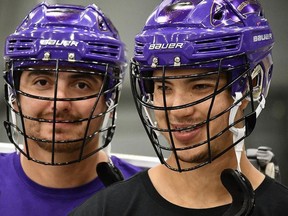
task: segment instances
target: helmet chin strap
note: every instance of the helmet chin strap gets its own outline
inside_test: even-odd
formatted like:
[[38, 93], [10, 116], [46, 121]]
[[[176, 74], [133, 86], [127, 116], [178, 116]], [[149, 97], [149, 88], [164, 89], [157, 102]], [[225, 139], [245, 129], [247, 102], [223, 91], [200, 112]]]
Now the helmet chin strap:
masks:
[[[116, 166], [115, 167], [111, 158], [111, 145], [110, 143], [103, 149], [106, 154], [107, 154], [109, 161], [107, 162], [101, 162], [97, 164], [96, 168], [96, 172], [99, 178], [105, 186], [106, 187], [107, 187], [119, 181], [125, 180], [124, 179], [123, 175], [121, 172]], [[105, 129], [108, 124], [110, 117], [111, 112], [107, 112], [104, 117], [103, 123], [101, 129]], [[114, 101], [110, 98], [107, 102], [106, 100], [107, 110], [111, 110], [114, 105]], [[103, 133], [102, 140], [99, 141], [101, 142], [105, 139], [104, 135]]]
[[[151, 116], [146, 106], [143, 106], [143, 109], [147, 118], [149, 123], [154, 127], [156, 128], [157, 126], [157, 121], [152, 120]], [[142, 97], [142, 101], [146, 101], [146, 103], [154, 105], [153, 104], [153, 100], [151, 99], [151, 95], [149, 94], [148, 96], [144, 96]], [[159, 137], [161, 133], [159, 131], [155, 130], [154, 131], [157, 136], [158, 137]], [[149, 97], [146, 99], [144, 98]]]
[[[222, 171], [221, 176], [221, 181], [223, 185], [232, 197], [232, 203], [228, 210], [222, 216], [248, 216], [252, 214], [255, 204], [255, 196], [253, 188], [249, 180], [245, 175], [241, 173], [240, 161], [244, 145], [244, 137], [252, 131], [255, 125], [256, 119], [264, 107], [265, 100], [261, 99], [257, 108], [256, 111], [245, 117], [245, 125], [241, 128], [237, 128], [233, 126], [229, 129], [233, 134], [233, 143], [237, 143], [234, 148], [235, 150], [237, 162], [237, 170], [230, 169], [226, 169]], [[230, 110], [229, 119], [229, 125], [234, 125], [236, 115], [242, 103], [240, 100], [244, 95], [240, 92], [236, 92], [234, 99], [235, 106]]]
[[[12, 108], [10, 110], [11, 118], [12, 122], [16, 127], [18, 126], [17, 121], [17, 116], [14, 110], [13, 105], [14, 107], [13, 103], [15, 103], [16, 99], [13, 93], [11, 92], [9, 92], [9, 95], [8, 102]], [[19, 134], [16, 128], [14, 126], [13, 128], [13, 136], [12, 136], [15, 141], [15, 143], [19, 145], [20, 139]], [[18, 151], [17, 149], [16, 147], [16, 151]], [[10, 91], [12, 90], [10, 89], [9, 89]]]
[[256, 117], [257, 119], [263, 109], [265, 108], [265, 105], [266, 101], [264, 96], [262, 94], [259, 100], [258, 98], [259, 105], [258, 103], [258, 105], [255, 112], [256, 112]]
[[[104, 118], [101, 129], [102, 130], [106, 128], [108, 124], [110, 118], [110, 114], [112, 113], [108, 112], [107, 112], [104, 117]], [[104, 151], [108, 156], [110, 159], [111, 151], [111, 147], [110, 143], [103, 149]], [[107, 110], [110, 110], [114, 105], [114, 101], [110, 98], [107, 102], [106, 100]], [[100, 137], [101, 141], [100, 139], [99, 143], [103, 142], [104, 139], [105, 141], [105, 133], [103, 133]], [[116, 112], [115, 116], [117, 114]], [[117, 119], [117, 116], [116, 117]]]
[[[234, 126], [233, 126], [229, 129], [233, 134], [233, 143], [235, 143], [239, 141], [234, 147], [236, 155], [237, 163], [237, 170], [241, 172], [240, 162], [244, 144], [244, 140], [243, 138], [240, 142], [239, 140], [244, 137], [246, 129], [244, 125], [242, 128], [237, 128]], [[242, 97], [242, 93], [240, 92], [236, 92], [234, 99], [235, 106], [231, 109], [229, 116], [229, 125], [231, 125], [234, 123], [237, 112], [242, 102], [236, 102], [239, 101]]]
[[[244, 141], [243, 137], [245, 136], [246, 132], [246, 127], [244, 126], [241, 128], [237, 128], [234, 126], [233, 126], [229, 129], [233, 134], [233, 143], [239, 142], [234, 146], [237, 162], [237, 170], [241, 172], [240, 162], [242, 153], [243, 151]], [[235, 118], [238, 110], [242, 103], [241, 101], [240, 100], [243, 96], [244, 95], [240, 92], [236, 92], [235, 95], [234, 100], [235, 106], [231, 109], [229, 117], [229, 125], [231, 125], [235, 122]], [[263, 95], [257, 100], [259, 103], [255, 111], [256, 115], [256, 119], [264, 108], [266, 100], [265, 101], [265, 97]], [[239, 140], [242, 138], [242, 139], [240, 142]], [[237, 101], [240, 101], [240, 102], [237, 103]]]

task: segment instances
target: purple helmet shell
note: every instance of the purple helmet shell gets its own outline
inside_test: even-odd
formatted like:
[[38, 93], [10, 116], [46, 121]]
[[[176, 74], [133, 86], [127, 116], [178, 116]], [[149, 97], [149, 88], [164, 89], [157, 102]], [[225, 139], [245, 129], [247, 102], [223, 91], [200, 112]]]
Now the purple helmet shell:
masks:
[[120, 39], [117, 31], [111, 22], [96, 5], [90, 5], [86, 7], [67, 5], [63, 6], [55, 5], [48, 5], [43, 3], [35, 7], [18, 27], [14, 33], [9, 36], [6, 41], [5, 52], [5, 58], [29, 58], [41, 59], [45, 58], [44, 54], [49, 53], [49, 59], [81, 60], [85, 60], [101, 62], [109, 62], [123, 66], [126, 64], [125, 53], [125, 46]]
[[[261, 64], [265, 72], [265, 81], [264, 86], [268, 88], [271, 76], [272, 68], [271, 52], [274, 42], [273, 34], [267, 20], [263, 15], [261, 5], [256, 1], [233, 0], [235, 1], [223, 0], [204, 1], [202, 0], [164, 0], [154, 11], [148, 19], [141, 33], [136, 36], [135, 41], [135, 60], [142, 65], [150, 66], [154, 64], [161, 65], [174, 66], [176, 57], [185, 65], [218, 58], [223, 58], [235, 55], [245, 54], [251, 69], [257, 65]], [[231, 61], [226, 61], [226, 67], [241, 64], [243, 60], [236, 60], [231, 57]], [[239, 83], [234, 83], [232, 94], [239, 90]], [[270, 64], [263, 63], [264, 58]], [[214, 63], [206, 67], [215, 67]], [[262, 91], [266, 91], [264, 87]]]

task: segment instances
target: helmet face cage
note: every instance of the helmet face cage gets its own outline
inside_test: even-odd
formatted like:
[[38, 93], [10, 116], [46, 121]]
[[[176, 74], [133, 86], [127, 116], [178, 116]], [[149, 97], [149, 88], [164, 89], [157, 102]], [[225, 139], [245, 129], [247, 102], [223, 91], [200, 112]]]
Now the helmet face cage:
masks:
[[[115, 130], [116, 110], [123, 78], [119, 68], [105, 63], [91, 63], [87, 62], [85, 66], [89, 65], [89, 68], [67, 68], [67, 61], [55, 60], [40, 63], [41, 60], [32, 61], [37, 65], [43, 65], [40, 67], [25, 67], [25, 69], [19, 67], [15, 67], [17, 60], [10, 62], [11, 67], [5, 72], [6, 88], [7, 120], [4, 124], [10, 141], [16, 146], [18, 150], [22, 153], [29, 159], [43, 164], [58, 165], [68, 164], [80, 161], [90, 156], [109, 145], [112, 139]], [[72, 76], [82, 75], [88, 79], [94, 79], [91, 77], [96, 77], [103, 82], [92, 92], [84, 95], [80, 95], [67, 94], [71, 97], [64, 97], [58, 96], [59, 90], [59, 80], [63, 73]], [[51, 96], [47, 96], [39, 94], [37, 95], [21, 89], [21, 84], [19, 84], [19, 72], [21, 77], [26, 73], [49, 73], [54, 82], [53, 86], [50, 90]], [[91, 101], [89, 111], [84, 115], [79, 116], [79, 118], [73, 117], [67, 113], [60, 118], [57, 112], [59, 104], [65, 102], [78, 105], [82, 102], [84, 107], [87, 100]], [[57, 138], [56, 135], [58, 128], [57, 124], [65, 123], [76, 126], [80, 124], [83, 125], [81, 136], [65, 139]], [[38, 116], [36, 113], [24, 111], [25, 104], [21, 101], [29, 101], [34, 104], [41, 104], [49, 102], [53, 108], [50, 114], [46, 117]], [[63, 161], [56, 159], [62, 148], [66, 145], [71, 145], [74, 143], [78, 145], [74, 153], [75, 157], [69, 161]], [[35, 152], [30, 152], [30, 150], [35, 143], [47, 147], [51, 153], [51, 158], [46, 161], [41, 160]], [[30, 132], [32, 124], [34, 126], [46, 125], [46, 128], [52, 131], [51, 136], [40, 137]], [[104, 108], [100, 111], [96, 111], [101, 102], [101, 97], [105, 104]], [[93, 120], [103, 124], [97, 127], [93, 126]], [[102, 142], [95, 141], [95, 137], [103, 138]], [[26, 60], [31, 64], [32, 60]], [[24, 63], [23, 58], [20, 63]], [[78, 85], [82, 85], [80, 80]], [[96, 69], [91, 70], [92, 66]], [[73, 63], [77, 65], [77, 61]], [[104, 68], [104, 71], [99, 70]], [[94, 147], [91, 147], [91, 142]]]
[[[238, 144], [243, 143], [244, 138], [250, 135], [256, 124], [256, 119], [264, 106], [272, 75], [272, 64], [271, 51], [273, 44], [272, 33], [262, 13], [260, 4], [256, 1], [251, 5], [246, 5], [241, 1], [212, 1], [208, 2], [198, 1], [164, 0], [149, 17], [143, 30], [135, 39], [135, 55], [130, 66], [131, 85], [135, 103], [141, 120], [157, 155], [162, 163], [172, 170], [179, 171], [187, 171], [196, 169], [210, 163]], [[210, 79], [214, 80], [214, 90], [202, 97], [174, 105], [170, 101], [167, 91], [167, 84], [180, 80], [189, 80]], [[188, 116], [189, 120], [182, 120], [184, 126], [175, 126], [175, 118], [170, 117], [172, 112], [182, 111], [192, 109], [205, 104], [205, 117], [194, 120], [192, 116]], [[196, 141], [192, 140], [184, 145], [177, 143], [176, 134], [196, 130], [200, 128], [206, 128], [206, 134]], [[182, 157], [196, 151], [205, 149], [206, 155], [196, 161], [189, 163], [183, 162]], [[230, 94], [231, 104], [216, 112], [219, 102], [217, 97], [226, 92]], [[244, 101], [249, 101], [244, 113], [240, 118], [235, 116], [239, 108]], [[215, 131], [215, 125], [224, 118], [225, 122], [223, 127], [221, 122]], [[156, 100], [155, 91], [161, 92]], [[224, 76], [226, 84], [220, 84]], [[173, 158], [172, 162], [165, 159], [166, 157]], [[260, 32], [264, 33], [266, 38], [262, 38]], [[244, 8], [239, 12], [241, 3]], [[184, 74], [183, 70], [192, 71]], [[237, 10], [233, 4], [238, 4]], [[262, 40], [261, 44], [255, 41]], [[256, 34], [260, 36], [251, 37]], [[254, 42], [250, 44], [251, 38]]]
[[[110, 21], [94, 4], [86, 7], [66, 5], [49, 5], [42, 3], [33, 9], [14, 33], [7, 38], [5, 51], [6, 67], [4, 72], [5, 88], [5, 96], [7, 108], [7, 119], [4, 123], [9, 139], [23, 155], [29, 159], [38, 163], [50, 165], [64, 165], [78, 162], [109, 146], [115, 130], [116, 110], [118, 104], [126, 66], [125, 49], [124, 44], [120, 41], [117, 31]], [[41, 151], [51, 152], [51, 157], [43, 157]], [[62, 106], [74, 107], [69, 111], [65, 108], [60, 112]], [[67, 156], [63, 157], [63, 153], [72, 153]]]
[[[238, 106], [242, 100], [247, 99], [253, 101], [253, 85], [251, 77], [251, 71], [247, 64], [240, 65], [236, 68], [222, 68], [221, 64], [221, 60], [217, 60], [219, 65], [218, 68], [211, 69], [207, 72], [203, 73], [194, 73], [187, 75], [166, 75], [166, 73], [174, 67], [166, 66], [158, 66], [151, 71], [146, 66], [141, 66], [135, 62], [131, 62], [131, 84], [135, 102], [141, 120], [157, 155], [162, 163], [171, 169], [177, 171], [187, 171], [195, 169], [210, 163], [223, 154], [249, 135], [255, 124], [255, 109], [254, 103], [250, 103], [250, 109], [247, 107], [246, 115], [234, 122], [229, 123], [215, 134], [211, 133], [210, 124], [216, 121], [222, 116], [230, 112], [233, 107]], [[169, 106], [166, 91], [166, 83], [173, 82], [173, 80], [181, 80], [188, 79], [192, 80], [207, 79], [212, 76], [216, 77], [215, 82], [215, 87], [212, 93], [205, 96], [194, 101], [190, 101], [184, 104], [173, 106]], [[183, 127], [175, 128], [171, 128], [170, 111], [190, 109], [200, 104], [207, 103], [208, 100], [209, 105], [207, 111], [206, 118], [201, 121], [192, 123]], [[225, 91], [231, 92], [232, 85], [240, 80], [246, 80], [241, 82], [245, 85], [245, 90], [241, 98], [220, 112], [211, 114], [217, 96]], [[229, 129], [240, 123], [246, 124], [247, 128], [246, 134], [234, 143], [230, 143], [226, 148], [216, 154], [212, 154], [211, 147], [211, 143], [215, 142], [216, 146], [217, 139], [224, 134], [229, 132]], [[198, 142], [192, 142], [184, 147], [176, 147], [175, 140], [173, 133], [178, 132], [183, 132], [196, 129], [202, 127], [206, 128], [206, 138]], [[181, 165], [178, 155], [182, 152], [188, 151], [192, 149], [196, 149], [203, 146], [207, 149], [207, 157], [199, 164], [189, 167]], [[161, 89], [162, 93], [161, 106], [155, 104], [153, 87], [155, 82], [162, 83]], [[199, 68], [199, 65], [204, 65], [204, 62], [191, 65], [182, 65], [180, 69], [194, 69]], [[159, 115], [165, 116], [165, 126], [159, 126], [155, 112]], [[220, 76], [224, 74], [227, 76], [229, 81], [223, 86], [219, 87]], [[165, 158], [172, 154], [176, 161], [175, 165], [167, 164]], [[154, 76], [152, 72], [156, 70], [162, 71], [161, 76]], [[239, 76], [233, 77], [231, 74], [237, 70]], [[244, 71], [239, 74], [239, 70]], [[248, 125], [245, 121], [249, 121]]]

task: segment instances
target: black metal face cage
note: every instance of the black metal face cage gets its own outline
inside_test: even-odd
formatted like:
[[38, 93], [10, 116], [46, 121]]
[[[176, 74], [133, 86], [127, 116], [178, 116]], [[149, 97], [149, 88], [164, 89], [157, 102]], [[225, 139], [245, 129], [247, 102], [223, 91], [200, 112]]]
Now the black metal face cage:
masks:
[[[123, 71], [119, 66], [106, 63], [97, 62], [75, 61], [71, 62], [64, 60], [36, 60], [14, 59], [6, 62], [6, 68], [4, 72], [5, 88], [5, 98], [7, 110], [7, 119], [4, 124], [10, 142], [14, 144], [17, 150], [21, 153], [28, 159], [41, 164], [50, 165], [66, 165], [81, 161], [91, 156], [109, 145], [115, 132], [116, 110], [119, 100], [120, 92], [123, 81]], [[36, 118], [32, 116], [23, 115], [20, 99], [20, 95], [26, 97], [40, 100], [53, 101], [53, 106], [56, 107], [58, 101], [81, 101], [89, 99], [96, 99], [88, 117], [75, 120], [55, 120], [56, 112], [54, 108], [53, 119]], [[100, 90], [94, 94], [83, 96], [85, 97], [65, 98], [57, 98], [58, 80], [59, 73], [64, 72], [73, 73], [83, 73], [91, 75], [101, 76], [103, 81]], [[27, 71], [55, 72], [54, 97], [43, 97], [26, 93], [19, 89], [19, 84], [21, 75], [24, 70]], [[85, 121], [87, 125], [85, 129], [84, 136], [78, 139], [60, 140], [55, 140], [55, 125], [58, 123], [67, 123], [76, 124]], [[67, 143], [74, 143], [81, 142], [81, 146], [79, 150], [79, 155], [69, 161], [59, 162], [55, 161], [55, 146]], [[48, 123], [52, 123], [52, 128], [53, 134], [51, 140], [28, 135], [29, 128], [25, 127], [25, 120]], [[52, 145], [51, 149], [51, 161], [44, 161], [30, 155], [29, 142], [34, 142], [49, 143]], [[93, 130], [92, 134], [88, 132], [91, 121], [98, 118], [105, 118], [107, 115], [107, 124], [102, 126], [99, 130]], [[86, 145], [89, 142], [98, 135], [102, 141], [91, 151], [84, 154]], [[100, 100], [100, 96], [104, 96], [107, 107], [106, 111], [98, 114], [93, 114]], [[13, 107], [13, 103], [17, 105], [18, 111]], [[22, 141], [18, 138], [22, 136]], [[16, 124], [15, 119], [18, 120]]]
[[[154, 67], [142, 65], [133, 59], [130, 64], [130, 75], [132, 92], [135, 104], [142, 123], [156, 153], [161, 163], [168, 167], [169, 169], [180, 172], [194, 170], [212, 162], [240, 142], [245, 138], [250, 135], [254, 128], [256, 123], [256, 115], [254, 106], [255, 100], [253, 100], [253, 84], [251, 76], [252, 70], [249, 65], [246, 55], [242, 54], [240, 55], [206, 61], [199, 62], [192, 64], [182, 64], [180, 68], [203, 68], [204, 65], [213, 65], [217, 64], [217, 67], [213, 66], [213, 70], [204, 74], [188, 75], [183, 76], [175, 74], [175, 76], [167, 76], [166, 71], [170, 69], [176, 69], [180, 66], [163, 66], [159, 65]], [[218, 76], [213, 94], [193, 102], [177, 106], [166, 106], [165, 86], [166, 80], [181, 79], [185, 78], [189, 79], [201, 76], [209, 76], [217, 74]], [[188, 127], [173, 129], [170, 127], [169, 112], [171, 110], [183, 109], [203, 102], [208, 100], [211, 100], [206, 120]], [[224, 130], [216, 134], [210, 134], [209, 123], [228, 112], [234, 107], [239, 105], [243, 99], [250, 100], [250, 111], [245, 110], [245, 115], [241, 118], [228, 125]], [[217, 155], [212, 155], [210, 150], [211, 148], [211, 142], [230, 129], [230, 128], [243, 121], [246, 129], [244, 135], [234, 143], [233, 142], [226, 148]], [[215, 97], [220, 93], [228, 89], [230, 91], [236, 83], [246, 87], [241, 97], [237, 100], [228, 108], [214, 116], [211, 116], [211, 111], [214, 105]], [[190, 130], [204, 125], [206, 126], [207, 138], [205, 141], [182, 148], [177, 148], [174, 143], [173, 132], [178, 131]], [[207, 161], [188, 167], [182, 167], [178, 155], [179, 152], [195, 148], [207, 144], [208, 154]], [[163, 107], [153, 105], [153, 85], [153, 79], [162, 82]], [[160, 110], [164, 111], [166, 120], [167, 128], [160, 128], [151, 120], [151, 116], [155, 110]], [[244, 62], [236, 66], [224, 67], [223, 62], [228, 61], [234, 58], [245, 58]], [[222, 88], [218, 89], [219, 80], [222, 73], [228, 74], [228, 83]], [[176, 160], [176, 166], [171, 166], [164, 158], [173, 154]], [[170, 140], [169, 144], [160, 134], [167, 131]], [[155, 77], [152, 72], [156, 70], [162, 70], [162, 76]], [[232, 71], [237, 72], [232, 76]]]

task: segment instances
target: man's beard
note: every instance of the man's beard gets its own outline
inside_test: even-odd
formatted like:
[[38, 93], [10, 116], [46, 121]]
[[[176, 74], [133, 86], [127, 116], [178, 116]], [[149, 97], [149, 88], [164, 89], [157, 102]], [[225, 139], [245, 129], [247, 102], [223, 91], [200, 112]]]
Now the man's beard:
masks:
[[210, 146], [208, 149], [208, 143], [204, 144], [201, 146], [195, 148], [196, 152], [198, 148], [202, 148], [203, 149], [196, 154], [190, 154], [189, 151], [193, 152], [194, 148], [187, 150], [182, 150], [185, 152], [178, 151], [178, 159], [183, 162], [186, 163], [190, 163], [201, 164], [205, 163], [210, 162], [213, 160], [225, 151], [228, 147], [232, 145], [232, 143], [227, 144], [226, 142], [225, 144], [225, 140], [229, 140], [229, 136], [231, 136], [231, 132], [227, 131], [226, 132], [216, 139], [210, 141]]
[[[80, 127], [81, 130], [72, 130], [74, 131], [63, 130], [60, 128], [55, 128], [54, 135], [54, 141], [53, 138], [53, 123], [33, 122], [34, 123], [30, 123], [29, 128], [34, 128], [34, 130], [29, 132], [29, 136], [36, 138], [35, 141], [38, 146], [42, 149], [49, 152], [67, 153], [71, 153], [80, 150], [84, 144], [83, 142], [89, 141], [88, 137], [86, 141], [84, 137], [85, 133], [83, 127]], [[48, 130], [45, 134], [41, 128], [47, 128], [46, 125], [49, 125]], [[81, 125], [81, 121], [76, 123], [68, 123], [71, 124], [75, 124], [75, 128], [76, 126]]]
[[[203, 163], [208, 162], [206, 161], [210, 160], [208, 150], [204, 150], [206, 151], [202, 151], [202, 152], [197, 154], [197, 155], [190, 156], [181, 154], [182, 153], [178, 154], [178, 159], [183, 162], [190, 163], [200, 164]], [[211, 157], [213, 157], [213, 156], [215, 153], [214, 154], [212, 150], [211, 153]], [[190, 151], [194, 151], [192, 150], [194, 149], [190, 150]], [[187, 154], [189, 154], [188, 152]]]
[[53, 145], [53, 143], [49, 142], [44, 142], [38, 141], [36, 142], [39, 147], [44, 150], [48, 152], [63, 153], [71, 153], [75, 152], [80, 151], [80, 150], [84, 144], [84, 138], [83, 140], [75, 142], [67, 142], [57, 143], [57, 140], [54, 144], [54, 148]]

